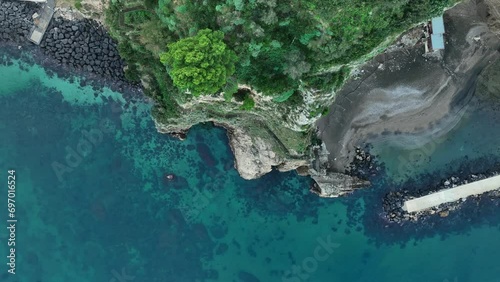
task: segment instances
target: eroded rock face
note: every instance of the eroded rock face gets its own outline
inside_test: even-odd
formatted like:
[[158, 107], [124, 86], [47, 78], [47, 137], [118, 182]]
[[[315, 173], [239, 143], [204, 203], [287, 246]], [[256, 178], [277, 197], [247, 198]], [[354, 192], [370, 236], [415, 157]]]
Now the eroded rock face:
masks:
[[271, 146], [259, 137], [252, 137], [247, 134], [241, 129], [228, 129], [229, 142], [235, 157], [235, 166], [242, 178], [247, 179], [256, 179], [272, 171], [273, 167], [275, 167], [280, 171], [289, 171], [299, 167], [308, 165], [308, 161], [299, 159], [297, 160], [284, 159], [279, 156], [273, 151]]
[[329, 172], [325, 170], [318, 171], [310, 170], [310, 176], [314, 179], [316, 183], [311, 187], [310, 191], [322, 197], [328, 198], [337, 197], [350, 193], [357, 189], [364, 188], [370, 185], [369, 181], [364, 180], [341, 173]]
[[[298, 159], [284, 158], [275, 153], [272, 145], [266, 140], [255, 136], [251, 136], [243, 129], [237, 128], [226, 123], [212, 121], [217, 126], [224, 127], [227, 131], [230, 146], [233, 152], [235, 160], [235, 167], [242, 178], [249, 180], [258, 178], [270, 172], [275, 168], [279, 171], [284, 172], [293, 170], [299, 168], [308, 168], [310, 163], [308, 159]], [[163, 124], [154, 119], [158, 132], [175, 136], [183, 140], [190, 128], [184, 128]]]
[[[235, 167], [242, 178], [249, 180], [258, 178], [270, 172], [275, 168], [279, 171], [285, 172], [286, 171], [297, 170], [299, 174], [304, 176], [309, 175], [316, 181], [310, 191], [322, 197], [338, 197], [352, 192], [357, 189], [369, 186], [370, 182], [365, 180], [332, 170], [328, 161], [328, 152], [323, 144], [312, 149], [313, 154], [312, 159], [308, 157], [294, 159], [290, 157], [283, 157], [275, 152], [272, 145], [269, 140], [265, 140], [257, 136], [250, 136], [244, 129], [235, 127], [229, 124], [212, 121], [217, 126], [224, 127], [227, 131], [230, 146], [233, 152], [235, 160]], [[157, 130], [162, 133], [185, 136], [189, 129], [163, 124], [155, 120]]]
[[[244, 129], [238, 128], [225, 123], [221, 123], [213, 121], [215, 125], [224, 127], [227, 131], [230, 146], [233, 152], [235, 160], [235, 167], [242, 178], [249, 180], [258, 178], [270, 172], [275, 168], [282, 172], [296, 170], [302, 176], [310, 175], [316, 182], [312, 187], [310, 191], [322, 197], [338, 197], [352, 192], [357, 189], [364, 188], [370, 185], [370, 182], [347, 174], [334, 171], [330, 166], [328, 159], [329, 154], [324, 144], [320, 146], [315, 146], [311, 151], [313, 155], [309, 157], [300, 158], [282, 157], [275, 152], [272, 145], [268, 141], [256, 136], [250, 136]], [[162, 133], [186, 135], [189, 128], [184, 128], [172, 127], [168, 125], [162, 124], [155, 120], [157, 130]]]
[[313, 147], [312, 150], [314, 157], [314, 161], [309, 170], [309, 175], [314, 179], [315, 183], [311, 188], [310, 191], [322, 197], [328, 198], [337, 197], [350, 193], [357, 189], [364, 188], [370, 185], [370, 182], [359, 178], [348, 175], [348, 174], [336, 172], [332, 167], [329, 161], [329, 154], [324, 143], [320, 145]]

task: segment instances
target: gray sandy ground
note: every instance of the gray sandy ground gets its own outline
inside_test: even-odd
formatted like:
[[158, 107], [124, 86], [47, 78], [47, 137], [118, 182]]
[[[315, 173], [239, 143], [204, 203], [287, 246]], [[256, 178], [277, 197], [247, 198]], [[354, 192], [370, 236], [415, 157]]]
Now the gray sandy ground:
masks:
[[328, 115], [318, 121], [318, 134], [325, 144], [330, 154], [330, 165], [334, 170], [342, 172], [353, 157], [354, 146], [361, 146], [367, 142], [391, 142], [397, 145], [409, 148], [421, 145], [432, 138], [436, 138], [447, 133], [458, 123], [470, 99], [474, 94], [478, 77], [484, 69], [500, 58], [500, 40], [488, 25], [489, 6], [481, 1], [466, 1], [445, 12], [444, 16], [446, 31], [446, 49], [442, 60], [424, 58], [424, 45], [420, 42], [414, 46], [400, 48], [381, 54], [362, 67], [360, 74], [357, 78], [351, 79], [339, 93]]

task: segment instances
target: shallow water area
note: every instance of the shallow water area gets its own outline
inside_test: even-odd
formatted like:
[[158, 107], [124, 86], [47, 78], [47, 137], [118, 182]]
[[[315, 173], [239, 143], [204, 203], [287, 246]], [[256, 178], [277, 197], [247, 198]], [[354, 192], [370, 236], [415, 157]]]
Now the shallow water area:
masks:
[[[481, 209], [469, 222], [461, 215], [439, 218], [427, 223], [402, 226], [386, 225], [379, 215], [381, 197], [389, 190], [402, 188], [400, 183], [420, 176], [419, 183], [436, 181], [438, 175], [422, 176], [424, 172], [447, 174], [449, 163], [471, 161], [480, 157], [498, 158], [500, 154], [491, 143], [500, 136], [494, 135], [481, 139], [476, 136], [482, 134], [496, 122], [491, 116], [472, 113], [430, 156], [431, 162], [424, 162], [401, 179], [395, 177], [398, 166], [398, 154], [409, 154], [400, 149], [377, 147], [380, 159], [387, 167], [386, 172], [374, 178], [372, 187], [340, 199], [321, 199], [308, 191], [311, 179], [293, 173], [272, 173], [254, 181], [243, 180], [234, 169], [234, 162], [225, 131], [208, 124], [199, 125], [191, 129], [185, 142], [157, 133], [149, 114], [150, 104], [130, 101], [108, 89], [96, 92], [90, 87], [47, 75], [42, 68], [14, 60], [11, 65], [0, 65], [0, 175], [6, 178], [6, 169], [15, 169], [17, 177], [16, 214], [19, 221], [16, 231], [16, 275], [7, 274], [7, 265], [2, 262], [0, 281], [39, 282], [120, 281], [148, 282], [165, 281], [464, 281], [499, 282], [500, 267], [495, 257], [500, 251], [500, 219], [489, 211], [498, 211], [498, 205], [489, 207], [486, 221], [481, 220]], [[6, 261], [8, 232], [1, 231], [0, 258]], [[6, 190], [2, 188], [1, 198], [0, 221], [7, 221]], [[480, 143], [473, 149], [467, 149], [469, 143]], [[166, 178], [167, 174], [175, 174], [173, 181]], [[464, 153], [455, 153], [464, 144]]]
[[[474, 107], [470, 107], [457, 125], [446, 136], [429, 137], [425, 143], [421, 143], [415, 146], [405, 147], [400, 146], [390, 141], [405, 138], [399, 135], [389, 136], [384, 136], [384, 141], [380, 142], [376, 140], [372, 142], [373, 148], [372, 153], [379, 156], [379, 161], [384, 163], [390, 178], [403, 180], [409, 177], [413, 177], [420, 174], [431, 173], [439, 171], [443, 172], [443, 177], [448, 177], [465, 162], [472, 161], [482, 158], [498, 159], [500, 155], [500, 146], [497, 141], [500, 140], [500, 130], [495, 130], [500, 121], [500, 114], [496, 111], [487, 111]], [[488, 169], [487, 165], [486, 167], [477, 168], [479, 172]]]

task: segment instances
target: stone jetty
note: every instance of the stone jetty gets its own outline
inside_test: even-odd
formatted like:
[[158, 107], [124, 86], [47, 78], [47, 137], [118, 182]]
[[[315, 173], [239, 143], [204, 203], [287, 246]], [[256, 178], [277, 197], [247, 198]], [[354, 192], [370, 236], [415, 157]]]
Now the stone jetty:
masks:
[[500, 188], [500, 175], [489, 178], [447, 189], [440, 191], [421, 197], [405, 201], [402, 209], [410, 213], [417, 212], [447, 203], [458, 201], [466, 198], [470, 196], [483, 194], [483, 193], [495, 190]]
[[406, 189], [391, 192], [385, 195], [383, 202], [384, 217], [390, 222], [401, 223], [405, 221], [415, 221], [424, 219], [430, 216], [448, 217], [449, 213], [459, 209], [464, 204], [468, 202], [479, 202], [481, 199], [494, 201], [500, 199], [500, 163], [492, 169], [483, 173], [454, 176], [442, 180], [441, 184], [435, 187], [427, 187], [428, 189], [410, 191]]

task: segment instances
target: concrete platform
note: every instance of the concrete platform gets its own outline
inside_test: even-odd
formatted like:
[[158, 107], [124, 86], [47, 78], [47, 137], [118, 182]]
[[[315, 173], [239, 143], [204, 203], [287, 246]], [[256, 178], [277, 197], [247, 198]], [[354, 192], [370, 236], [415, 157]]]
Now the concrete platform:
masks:
[[29, 38], [29, 40], [38, 45], [39, 45], [52, 18], [54, 13], [55, 4], [55, 0], [47, 0], [39, 12], [40, 16], [37, 20], [31, 31]]
[[409, 213], [414, 212], [422, 211], [441, 204], [457, 201], [463, 198], [474, 195], [478, 195], [486, 192], [495, 190], [500, 188], [500, 175], [489, 178], [448, 189], [444, 190], [421, 197], [406, 201], [403, 206], [403, 209]]

